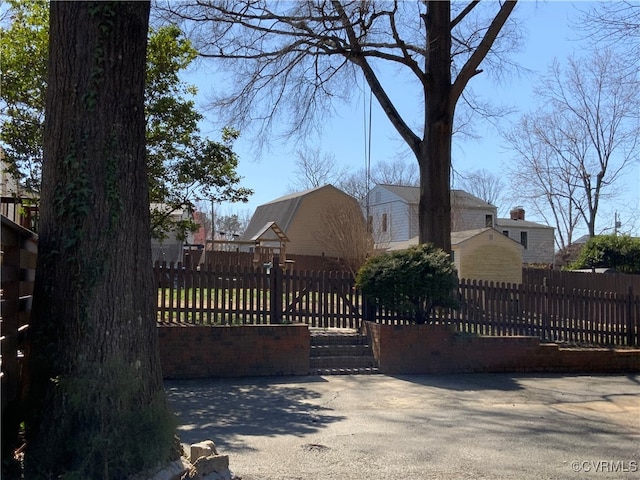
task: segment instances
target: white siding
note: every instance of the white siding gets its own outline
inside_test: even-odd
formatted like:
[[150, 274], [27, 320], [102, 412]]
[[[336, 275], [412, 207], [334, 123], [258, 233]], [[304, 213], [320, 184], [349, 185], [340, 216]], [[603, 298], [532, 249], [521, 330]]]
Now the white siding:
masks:
[[[369, 196], [370, 200], [369, 207], [369, 215], [373, 220], [373, 230], [376, 243], [384, 243], [407, 240], [411, 238], [410, 233], [411, 228], [409, 214], [410, 209], [406, 201], [396, 195], [383, 187], [377, 186], [372, 189]], [[387, 230], [383, 232], [383, 215], [387, 215]], [[366, 216], [366, 205], [362, 208]]]
[[504, 226], [498, 226], [499, 232], [508, 232], [508, 237], [519, 243], [521, 242], [521, 232], [527, 232], [527, 245], [523, 252], [523, 263], [529, 263], [554, 264], [554, 230], [549, 228], [540, 228]]
[[[461, 231], [486, 228], [486, 227], [495, 227], [496, 209], [486, 208], [456, 208], [455, 205], [452, 209], [452, 231]], [[486, 225], [486, 216], [491, 214], [493, 221], [491, 225]]]

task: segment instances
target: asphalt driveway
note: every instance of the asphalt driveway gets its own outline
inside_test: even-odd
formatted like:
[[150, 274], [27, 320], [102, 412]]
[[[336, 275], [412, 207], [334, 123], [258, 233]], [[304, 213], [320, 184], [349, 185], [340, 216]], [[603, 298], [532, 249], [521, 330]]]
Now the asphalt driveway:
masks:
[[363, 376], [287, 377], [169, 381], [165, 384], [168, 397], [180, 423], [179, 432], [182, 442], [188, 444], [208, 439], [215, 440], [221, 453], [229, 454], [231, 471], [245, 480], [394, 479], [613, 479], [640, 478], [640, 375], [618, 376], [517, 375], [509, 374], [472, 374], [468, 375], [390, 377], [381, 375]]

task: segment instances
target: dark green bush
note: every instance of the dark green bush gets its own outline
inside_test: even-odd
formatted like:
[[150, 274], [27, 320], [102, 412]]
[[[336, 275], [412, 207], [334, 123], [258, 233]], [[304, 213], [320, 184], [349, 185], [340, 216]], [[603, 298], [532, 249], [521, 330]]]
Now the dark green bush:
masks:
[[606, 268], [613, 268], [622, 273], [635, 274], [640, 274], [640, 239], [631, 237], [627, 235], [601, 235], [590, 238], [581, 251], [576, 261], [569, 265], [569, 269]]
[[430, 244], [423, 244], [404, 250], [382, 254], [368, 259], [358, 272], [356, 279], [356, 284], [368, 298], [383, 307], [413, 317], [416, 323], [424, 323], [429, 319], [433, 308], [439, 306], [457, 308], [458, 303], [454, 295], [458, 285], [458, 278], [456, 269], [448, 254]]

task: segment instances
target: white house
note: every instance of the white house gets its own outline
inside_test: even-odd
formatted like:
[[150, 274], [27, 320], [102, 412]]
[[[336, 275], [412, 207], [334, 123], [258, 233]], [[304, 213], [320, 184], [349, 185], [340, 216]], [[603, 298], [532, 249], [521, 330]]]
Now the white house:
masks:
[[[524, 220], [524, 210], [520, 207], [514, 208], [509, 219], [497, 217], [497, 207], [462, 190], [451, 190], [452, 219], [451, 232], [457, 232], [488, 228], [493, 228], [523, 246], [522, 262], [553, 265], [554, 261], [554, 227]], [[402, 242], [406, 242], [418, 236], [418, 219], [419, 187], [410, 186], [384, 185], [375, 186], [364, 201], [363, 209], [376, 239], [377, 246], [384, 248]]]
[[[151, 238], [152, 261], [167, 262], [167, 263], [174, 262], [175, 263], [184, 261], [184, 249], [187, 244], [193, 243], [193, 233], [188, 232], [186, 238], [182, 238], [173, 230], [166, 233], [166, 238], [161, 239]], [[187, 208], [174, 210], [169, 211], [169, 207], [163, 204], [153, 203], [150, 206], [151, 210], [157, 210], [161, 212], [167, 212], [172, 221], [176, 222], [193, 218], [193, 214], [191, 210]]]
[[[385, 244], [406, 241], [418, 235], [418, 219], [419, 187], [382, 184], [375, 186], [364, 200], [363, 210], [378, 244]], [[496, 207], [462, 190], [451, 190], [452, 216], [452, 231], [459, 231], [477, 229], [495, 226], [497, 211]]]

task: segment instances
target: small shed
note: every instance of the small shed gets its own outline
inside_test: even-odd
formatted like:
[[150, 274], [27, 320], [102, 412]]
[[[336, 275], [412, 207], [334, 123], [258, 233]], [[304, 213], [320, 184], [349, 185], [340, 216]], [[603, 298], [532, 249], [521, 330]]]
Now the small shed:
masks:
[[254, 257], [253, 262], [255, 266], [262, 265], [271, 262], [275, 255], [279, 256], [281, 265], [286, 265], [286, 245], [290, 240], [274, 220], [265, 224], [255, 235], [251, 237], [251, 241], [254, 242]]
[[[488, 228], [451, 232], [451, 241], [452, 255], [458, 274], [459, 278], [518, 284], [522, 283], [522, 264], [523, 246], [492, 228]], [[418, 236], [407, 241], [393, 242], [387, 250], [400, 250], [418, 244]]]
[[522, 264], [523, 246], [492, 228], [481, 229], [452, 232], [451, 237], [451, 243], [454, 262], [458, 271], [459, 278], [480, 280], [518, 284], [522, 284]]

